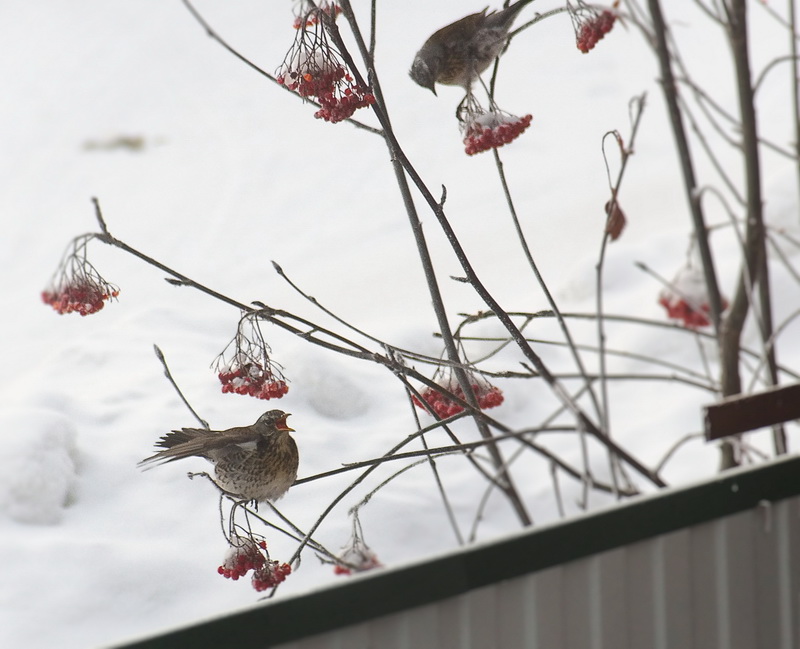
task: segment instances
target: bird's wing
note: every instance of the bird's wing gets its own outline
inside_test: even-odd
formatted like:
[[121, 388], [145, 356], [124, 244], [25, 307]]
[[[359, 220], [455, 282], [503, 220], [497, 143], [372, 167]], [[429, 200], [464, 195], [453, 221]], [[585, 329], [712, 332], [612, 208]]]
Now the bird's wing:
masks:
[[486, 18], [486, 8], [483, 11], [468, 15], [438, 30], [429, 38], [426, 44], [432, 41], [436, 42], [444, 36], [450, 38], [457, 36], [461, 39], [469, 40], [473, 36], [482, 25]]
[[239, 444], [258, 441], [261, 437], [262, 428], [258, 426], [248, 426], [244, 427], [236, 427], [221, 432], [221, 436], [227, 441], [222, 445]]
[[207, 457], [208, 453], [232, 445], [254, 442], [258, 439], [258, 434], [250, 427], [239, 427], [221, 431], [211, 431], [203, 429], [184, 428], [167, 434], [160, 439], [157, 446], [166, 448], [139, 462], [139, 466], [169, 462], [193, 456]]

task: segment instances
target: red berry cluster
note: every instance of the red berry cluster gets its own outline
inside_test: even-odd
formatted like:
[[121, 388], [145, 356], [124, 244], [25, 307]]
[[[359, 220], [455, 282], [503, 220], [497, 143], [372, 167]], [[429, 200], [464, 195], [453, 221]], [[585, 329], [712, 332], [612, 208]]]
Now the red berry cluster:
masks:
[[223, 393], [232, 393], [247, 395], [266, 400], [283, 397], [289, 390], [288, 386], [284, 380], [275, 376], [270, 368], [265, 369], [258, 363], [247, 363], [239, 367], [229, 367], [219, 372], [218, 376], [221, 383]]
[[498, 113], [485, 115], [490, 118], [488, 122], [482, 117], [470, 123], [466, 128], [466, 134], [463, 141], [465, 145], [465, 152], [470, 156], [493, 148], [497, 148], [511, 142], [527, 129], [532, 120], [532, 115], [528, 114], [521, 118], [513, 116], [505, 116]]
[[375, 102], [374, 95], [355, 83], [350, 75], [346, 74], [343, 78], [344, 84], [340, 83], [334, 88], [323, 94], [317, 95], [321, 108], [314, 113], [314, 117], [332, 123], [340, 122], [352, 116], [357, 109], [367, 107]]
[[[440, 418], [446, 418], [462, 412], [464, 408], [444, 394], [432, 388], [428, 387], [420, 394], [429, 408], [433, 410]], [[471, 386], [480, 408], [485, 409], [496, 407], [503, 403], [504, 398], [500, 389], [487, 383], [472, 383]], [[449, 385], [443, 386], [459, 398], [464, 399], [464, 393], [460, 386], [455, 381], [451, 381]], [[423, 404], [417, 397], [413, 396], [412, 399], [415, 405], [423, 409], [427, 410]]]
[[76, 312], [83, 316], [89, 315], [100, 311], [104, 306], [104, 301], [115, 298], [119, 295], [119, 290], [109, 285], [101, 285], [87, 277], [79, 281], [65, 285], [57, 289], [46, 290], [42, 292], [41, 297], [44, 303], [48, 304], [60, 314]]
[[316, 98], [321, 108], [314, 113], [315, 118], [334, 123], [350, 118], [356, 110], [371, 105], [375, 100], [374, 95], [367, 89], [354, 81], [336, 48], [329, 44], [324, 26], [320, 25], [320, 16], [323, 11], [334, 18], [341, 9], [335, 4], [322, 3], [318, 8], [312, 9], [295, 23], [298, 31], [293, 44], [276, 74], [276, 81], [303, 97]]
[[710, 311], [709, 305], [705, 303], [700, 306], [699, 310], [691, 306], [682, 298], [676, 298], [665, 295], [660, 295], [659, 302], [667, 311], [668, 317], [677, 320], [682, 320], [685, 326], [689, 328], [695, 328], [704, 327], [710, 325], [710, 321], [707, 315]]
[[599, 14], [594, 14], [591, 19], [581, 22], [580, 29], [576, 31], [576, 44], [578, 49], [583, 53], [587, 53], [612, 29], [616, 19], [615, 14], [608, 10], [604, 10]]
[[274, 587], [283, 582], [292, 571], [291, 566], [285, 563], [281, 564], [277, 561], [267, 560], [264, 565], [256, 569], [252, 577], [252, 585], [255, 590], [259, 592]]
[[[688, 263], [679, 270], [675, 277], [666, 288], [661, 291], [658, 301], [666, 310], [669, 318], [681, 320], [686, 327], [691, 328], [705, 327], [711, 324], [708, 316], [710, 312], [708, 301], [708, 295], [703, 274], [699, 267]], [[721, 296], [721, 305], [723, 310], [727, 308], [729, 302]]]
[[224, 577], [235, 581], [244, 576], [251, 570], [258, 570], [268, 562], [261, 550], [266, 550], [266, 542], [262, 540], [257, 545], [254, 540], [244, 537], [238, 537], [235, 542], [229, 549], [224, 561], [218, 568], [218, 573]]
[[[666, 309], [668, 317], [674, 319], [683, 321], [685, 326], [692, 329], [709, 326], [711, 324], [708, 314], [710, 314], [710, 308], [709, 304], [705, 302], [699, 305], [699, 308], [688, 303], [684, 298], [676, 296], [670, 293], [664, 292], [660, 296], [658, 302]], [[721, 306], [724, 311], [728, 306], [728, 302], [723, 296]]]
[[347, 73], [344, 67], [338, 65], [331, 70], [325, 71], [299, 73], [295, 71], [291, 71], [284, 75], [278, 75], [277, 82], [305, 97], [315, 97], [322, 107], [314, 114], [314, 118], [321, 119], [333, 123], [339, 122], [352, 116], [357, 109], [366, 107], [374, 103], [375, 99], [374, 95], [354, 82], [352, 76]]
[[321, 69], [311, 69], [317, 66], [310, 66], [304, 71], [291, 70], [276, 77], [277, 82], [304, 97], [319, 97], [333, 92], [339, 82], [347, 76], [345, 68], [341, 65], [337, 65], [331, 68]]
[[105, 280], [87, 259], [87, 245], [97, 235], [89, 234], [77, 237], [70, 242], [48, 288], [41, 293], [41, 299], [61, 315], [76, 312], [83, 316], [93, 314], [103, 309], [106, 302], [118, 297], [119, 289]]
[[335, 575], [349, 575], [353, 572], [361, 572], [375, 568], [383, 567], [373, 552], [361, 542], [353, 546], [343, 553], [341, 563], [335, 563], [333, 571]]
[[232, 542], [225, 559], [222, 565], [218, 567], [218, 573], [227, 578], [235, 581], [244, 576], [251, 570], [253, 570], [251, 581], [253, 588], [259, 592], [275, 586], [284, 581], [291, 572], [291, 566], [269, 559], [266, 553], [266, 541], [262, 540], [257, 542], [253, 538], [237, 536]]

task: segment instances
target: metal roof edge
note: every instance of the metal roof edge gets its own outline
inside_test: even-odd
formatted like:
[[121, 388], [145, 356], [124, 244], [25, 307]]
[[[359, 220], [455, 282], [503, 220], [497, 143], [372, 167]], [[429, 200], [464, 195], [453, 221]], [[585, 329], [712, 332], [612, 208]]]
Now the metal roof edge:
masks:
[[455, 596], [470, 590], [750, 509], [764, 502], [774, 502], [800, 494], [800, 456], [789, 456], [758, 466], [729, 470], [710, 480], [689, 486], [667, 489], [560, 522], [529, 529], [401, 566], [373, 571], [306, 593], [271, 601], [205, 621], [125, 644], [115, 645], [117, 649], [172, 649], [234, 646], [238, 649], [261, 649]]

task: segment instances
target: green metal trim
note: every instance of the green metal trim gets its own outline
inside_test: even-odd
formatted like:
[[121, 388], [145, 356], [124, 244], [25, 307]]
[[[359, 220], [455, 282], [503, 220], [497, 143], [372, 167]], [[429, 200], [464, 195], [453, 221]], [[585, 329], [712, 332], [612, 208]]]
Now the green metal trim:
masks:
[[280, 599], [192, 626], [170, 631], [162, 635], [119, 646], [118, 649], [194, 649], [234, 647], [238, 649], [262, 649], [445, 599], [478, 588], [750, 509], [765, 501], [774, 502], [800, 494], [800, 457], [792, 456], [758, 467], [728, 471], [714, 480], [688, 487], [668, 490], [631, 500], [616, 506], [545, 527], [528, 530], [491, 542], [457, 550], [424, 562], [360, 575], [345, 582], [302, 595]]

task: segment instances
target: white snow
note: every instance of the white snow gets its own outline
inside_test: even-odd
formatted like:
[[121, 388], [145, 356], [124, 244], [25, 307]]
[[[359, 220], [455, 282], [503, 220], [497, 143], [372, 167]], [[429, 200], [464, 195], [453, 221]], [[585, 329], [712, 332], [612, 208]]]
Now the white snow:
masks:
[[0, 427], [8, 433], [0, 450], [0, 463], [5, 469], [0, 475], [0, 511], [9, 518], [22, 523], [46, 525], [61, 522], [65, 508], [72, 502], [77, 479], [76, 432], [74, 424], [68, 419], [56, 413], [31, 408], [16, 410], [9, 409], [0, 414]]
[[[211, 363], [235, 334], [239, 311], [192, 289], [163, 282], [165, 273], [96, 241], [88, 246], [91, 263], [120, 290], [119, 299], [94, 316], [56, 315], [39, 298], [71, 237], [98, 229], [90, 197], [97, 196], [112, 234], [168, 266], [244, 304], [257, 299], [385, 351], [341, 326], [291, 289], [270, 264], [276, 260], [295, 284], [355, 326], [398, 347], [439, 357], [436, 323], [386, 148], [380, 139], [345, 123], [333, 125], [312, 118], [315, 108], [268, 82], [212, 41], [178, 0], [88, 0], [71, 4], [32, 0], [5, 4], [0, 32], [6, 55], [0, 58], [2, 279], [5, 313], [0, 325], [4, 365], [0, 389], [0, 647], [99, 647], [252, 605], [259, 598], [246, 579], [234, 583], [216, 574], [226, 552], [213, 485], [185, 474], [209, 468], [198, 458], [142, 472], [135, 466], [167, 430], [197, 424], [163, 375], [152, 346], [163, 349], [173, 375], [194, 407], [216, 429], [248, 424], [273, 406], [291, 412], [304, 477], [382, 455], [417, 429], [401, 384], [384, 368], [323, 350], [277, 327], [262, 327], [275, 359], [285, 370], [291, 391], [278, 402], [222, 393]], [[665, 278], [684, 265], [691, 227], [653, 58], [633, 26], [619, 25], [588, 55], [578, 53], [567, 15], [545, 21], [514, 42], [500, 68], [498, 102], [504, 111], [535, 116], [529, 129], [501, 152], [522, 225], [540, 270], [564, 312], [594, 311], [595, 273], [609, 192], [600, 144], [607, 130], [629, 137], [629, 100], [647, 91], [647, 107], [619, 199], [628, 219], [626, 231], [608, 250], [603, 274], [605, 311], [667, 321], [657, 300], [661, 285], [633, 264], [642, 260]], [[438, 98], [413, 84], [406, 74], [416, 49], [434, 30], [474, 8], [456, 0], [379, 3], [377, 63], [394, 127], [405, 151], [436, 196], [447, 186], [446, 211], [479, 276], [504, 308], [535, 312], [549, 307], [516, 242], [490, 153], [466, 157], [454, 113], [461, 91], [443, 87]], [[429, 467], [423, 464], [398, 476], [359, 510], [365, 538], [381, 564], [390, 566], [457, 546]], [[701, 431], [701, 410], [715, 395], [684, 383], [615, 381], [609, 386], [614, 439], [651, 467], [684, 435]], [[271, 73], [280, 65], [294, 36], [290, 2], [197, 0], [201, 13], [230, 43]], [[668, 10], [692, 71], [733, 112], [737, 103], [723, 35], [686, 2]], [[694, 336], [686, 332], [608, 321], [608, 348], [652, 355], [703, 372]], [[424, 202], [415, 197], [452, 324], [487, 307], [467, 285], [448, 278], [464, 274]], [[508, 441], [502, 447], [536, 523], [558, 519], [548, 462]], [[511, 428], [541, 425], [558, 404], [542, 381], [498, 380], [506, 401], [489, 413]], [[796, 169], [789, 160], [763, 152], [767, 219], [798, 240]], [[436, 462], [463, 536], [470, 537], [486, 483], [461, 456], [445, 456]], [[296, 486], [277, 505], [302, 530], [359, 474], [352, 472]], [[759, 90], [763, 134], [787, 147], [791, 137], [787, 67], [776, 66]], [[397, 462], [382, 467], [339, 503], [317, 532], [317, 539], [335, 552], [348, 543], [353, 525], [346, 512], [403, 465]], [[715, 447], [695, 438], [678, 449], [662, 475], [671, 486], [714, 475], [719, 457]], [[787, 37], [752, 3], [755, 70], [783, 50]], [[307, 590], [339, 579], [309, 551], [275, 596]], [[520, 528], [506, 501], [493, 493], [482, 510], [476, 538], [485, 540]], [[737, 239], [729, 225], [712, 235], [723, 292], [732, 296], [737, 277]], [[772, 268], [777, 324], [798, 309], [798, 283], [776, 262]], [[578, 466], [583, 453], [574, 433], [550, 432], [535, 440]], [[780, 333], [779, 362], [800, 368], [797, 320]], [[625, 357], [609, 357], [611, 374], [670, 372]], [[536, 351], [559, 371], [575, 371], [563, 349], [536, 342]], [[485, 363], [487, 369], [521, 371], [519, 354], [510, 346]], [[561, 492], [569, 515], [577, 514], [582, 486], [561, 476]], [[533, 339], [561, 339], [555, 322], [537, 319], [525, 331]], [[296, 542], [269, 531], [271, 556], [286, 561]], [[595, 322], [572, 320], [571, 331], [583, 343], [596, 344]], [[595, 479], [609, 479], [605, 452], [589, 442]], [[736, 182], [742, 174], [736, 153], [712, 137]], [[470, 335], [501, 336], [497, 322], [486, 319], [467, 328]], [[710, 223], [730, 222], [722, 204], [705, 194]], [[743, 343], [758, 351], [758, 334], [750, 319]], [[708, 163], [697, 153], [702, 183], [715, 182]], [[770, 452], [769, 432], [750, 435], [753, 445]], [[479, 438], [473, 425], [454, 427], [465, 442]], [[430, 447], [452, 443], [439, 430], [427, 436]], [[484, 341], [468, 348], [474, 359], [495, 348]], [[591, 492], [589, 507], [611, 505], [612, 498]], [[699, 340], [715, 372], [714, 345]], [[607, 144], [613, 177], [619, 156]], [[355, 116], [375, 126], [374, 117], [362, 109]], [[787, 256], [797, 266], [797, 247], [786, 246]], [[594, 372], [597, 358], [588, 352], [583, 359]], [[631, 474], [645, 492], [653, 487]], [[795, 450], [797, 426], [788, 429]]]

